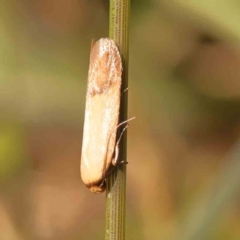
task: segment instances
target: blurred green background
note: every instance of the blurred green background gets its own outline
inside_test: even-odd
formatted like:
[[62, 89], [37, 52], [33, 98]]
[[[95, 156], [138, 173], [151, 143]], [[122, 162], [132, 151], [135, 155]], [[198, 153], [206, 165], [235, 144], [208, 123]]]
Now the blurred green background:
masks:
[[[201, 240], [205, 239], [218, 240], [240, 239], [240, 216], [239, 189], [240, 177], [239, 148], [236, 144], [240, 130], [240, 2], [236, 0], [223, 1], [205, 0], [201, 1], [167, 0], [131, 0], [129, 94], [129, 117], [136, 116], [136, 120], [131, 122], [128, 132], [127, 230], [126, 240], [180, 240]], [[108, 36], [108, 1], [70, 0], [66, 1], [52, 0], [32, 1], [2, 0], [0, 11], [0, 184], [0, 240], [51, 240], [104, 239], [104, 194], [94, 195], [82, 184], [79, 174], [79, 168], [89, 56], [91, 40]]]

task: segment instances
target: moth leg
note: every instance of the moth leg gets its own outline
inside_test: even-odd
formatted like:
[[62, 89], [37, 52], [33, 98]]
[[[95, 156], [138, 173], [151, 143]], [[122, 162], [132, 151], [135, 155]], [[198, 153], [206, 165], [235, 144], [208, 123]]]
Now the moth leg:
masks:
[[128, 162], [123, 160], [124, 161], [118, 162], [116, 162], [116, 165], [112, 166], [112, 167], [107, 173], [106, 175], [105, 173], [105, 176], [100, 186], [103, 186], [101, 185], [105, 184], [107, 177], [115, 170], [118, 165], [123, 164], [128, 164]]
[[115, 127], [118, 128], [124, 124], [135, 119], [137, 117], [133, 117], [129, 119], [120, 123]]
[[[127, 124], [122, 131], [118, 140], [115, 146], [115, 156], [113, 160], [112, 161], [112, 165], [115, 166], [117, 165], [117, 162], [119, 154], [119, 143], [124, 132], [128, 126], [128, 124]], [[124, 124], [125, 124], [130, 121], [136, 118], [134, 117], [131, 118], [127, 120], [122, 122], [115, 127], [118, 128]], [[118, 164], [124, 163], [127, 163], [127, 161], [122, 161]], [[109, 174], [108, 172], [105, 176], [105, 179]], [[110, 138], [112, 134], [111, 134], [109, 138], [110, 140]], [[112, 170], [109, 171], [112, 172]], [[109, 139], [108, 142], [109, 144]]]
[[105, 176], [102, 181], [100, 185], [99, 186], [101, 189], [106, 183], [106, 176]]
[[[125, 163], [126, 164], [128, 164], [128, 162], [123, 160], [124, 161], [118, 162], [119, 150], [119, 144], [121, 139], [123, 135], [123, 134], [129, 125], [130, 124], [126, 124], [126, 125], [123, 129], [116, 144], [115, 149], [115, 156], [113, 160], [112, 159], [112, 163], [113, 167], [109, 170], [111, 171], [108, 171], [104, 178], [103, 182], [100, 184], [103, 185], [105, 183], [106, 179], [112, 172], [116, 167], [117, 165]], [[135, 118], [135, 117], [133, 118], [128, 120], [123, 122], [124, 123], [119, 124], [119, 126], [118, 127], [123, 124]]]
[[127, 89], [124, 89], [122, 93], [124, 94], [125, 92], [129, 90], [129, 87], [125, 88]]
[[117, 163], [119, 164], [122, 163], [127, 163], [127, 161], [123, 161], [119, 162], [119, 163], [118, 162], [119, 153], [119, 144], [124, 132], [125, 132], [129, 125], [128, 123], [123, 129], [116, 144], [115, 149], [115, 155], [113, 160], [112, 161], [112, 165], [116, 166], [117, 164]]

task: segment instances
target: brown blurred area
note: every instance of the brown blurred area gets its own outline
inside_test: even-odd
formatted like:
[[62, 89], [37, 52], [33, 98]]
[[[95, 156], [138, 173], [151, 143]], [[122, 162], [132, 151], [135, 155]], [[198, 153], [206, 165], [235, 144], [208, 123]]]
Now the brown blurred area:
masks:
[[[136, 116], [136, 120], [131, 123], [128, 130], [127, 220], [127, 239], [151, 240], [164, 239], [178, 239], [179, 222], [187, 218], [195, 203], [201, 199], [217, 179], [226, 161], [226, 156], [239, 136], [240, 116], [240, 53], [239, 4], [232, 0], [223, 4], [214, 5], [214, 1], [205, 0], [200, 3], [176, 0], [132, 0], [130, 30], [129, 117]], [[71, 0], [67, 1], [52, 0], [32, 1], [3, 0], [1, 9], [0, 32], [0, 184], [0, 240], [104, 239], [104, 194], [94, 195], [82, 184], [79, 174], [79, 168], [88, 66], [91, 39], [96, 39], [108, 36], [108, 1]], [[212, 223], [209, 240], [240, 239], [239, 203], [236, 199], [226, 210], [219, 213], [218, 222]]]

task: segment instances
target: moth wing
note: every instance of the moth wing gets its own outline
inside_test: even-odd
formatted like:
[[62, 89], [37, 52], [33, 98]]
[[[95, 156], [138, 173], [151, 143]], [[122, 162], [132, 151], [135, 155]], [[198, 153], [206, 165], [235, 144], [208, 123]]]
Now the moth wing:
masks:
[[88, 187], [94, 191], [100, 186], [110, 166], [115, 146], [117, 126], [119, 118], [120, 98], [122, 67], [120, 54], [113, 40], [107, 39], [101, 39], [95, 43], [91, 50], [89, 71], [88, 78], [88, 84], [86, 102], [85, 119], [84, 124], [83, 139], [81, 163], [81, 176], [83, 181]]

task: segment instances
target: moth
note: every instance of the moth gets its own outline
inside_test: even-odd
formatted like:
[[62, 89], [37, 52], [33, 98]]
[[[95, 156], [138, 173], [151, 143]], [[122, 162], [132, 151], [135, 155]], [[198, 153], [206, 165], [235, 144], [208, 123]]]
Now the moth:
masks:
[[116, 138], [119, 119], [122, 77], [122, 63], [119, 51], [114, 41], [107, 38], [103, 38], [92, 44], [91, 48], [86, 99], [85, 117], [84, 121], [83, 138], [81, 160], [80, 170], [82, 180], [92, 193], [102, 193], [105, 189], [105, 185], [104, 180], [112, 165], [116, 165], [116, 160], [114, 156], [116, 144]]

